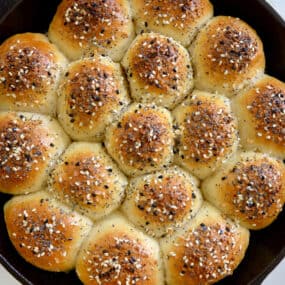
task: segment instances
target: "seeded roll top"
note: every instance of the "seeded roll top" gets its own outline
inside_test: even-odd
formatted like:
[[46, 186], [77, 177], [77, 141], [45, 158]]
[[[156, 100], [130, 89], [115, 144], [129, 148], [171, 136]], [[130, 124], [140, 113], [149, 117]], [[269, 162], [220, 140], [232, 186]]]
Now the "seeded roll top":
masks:
[[166, 272], [166, 280], [168, 285], [186, 285], [213, 284], [225, 277], [232, 274], [243, 258], [249, 242], [249, 231], [235, 224], [231, 221], [222, 216], [220, 212], [205, 202], [195, 218], [190, 222], [180, 231], [171, 236], [161, 240], [161, 245]]
[[188, 46], [200, 28], [213, 16], [213, 7], [208, 0], [154, 0], [132, 0], [131, 3], [132, 8], [133, 8], [137, 34], [144, 32], [154, 31], [171, 37], [180, 42], [185, 46]]
[[58, 118], [68, 134], [75, 140], [94, 141], [99, 141], [103, 139], [106, 127], [118, 117], [122, 110], [129, 102], [128, 93], [120, 66], [111, 61], [108, 57], [104, 57], [99, 55], [94, 55], [94, 57], [77, 61], [69, 65], [62, 80], [60, 85], [58, 107]]
[[123, 284], [150, 285], [160, 285], [164, 284], [163, 279], [163, 274], [161, 270], [161, 264], [159, 248], [157, 242], [141, 233], [128, 223], [128, 221], [119, 214], [114, 214], [104, 221], [94, 227], [91, 233], [81, 249], [77, 260], [76, 269], [78, 275], [82, 282], [87, 285], [92, 284], [112, 285]]
[[56, 93], [55, 93], [60, 75], [67, 62], [64, 57], [55, 46], [49, 43], [47, 38], [42, 34], [25, 33], [12, 36], [0, 45], [0, 110], [5, 110], [37, 112], [55, 116], [56, 100]]
[[0, 191], [9, 194], [22, 194], [37, 191], [41, 186], [45, 185], [47, 179], [48, 173], [55, 163], [56, 160], [68, 144], [69, 140], [55, 119], [42, 115], [30, 113], [0, 112]]
[[137, 226], [143, 229], [148, 234], [155, 237], [160, 237], [172, 232], [183, 225], [185, 222], [195, 216], [202, 203], [202, 197], [197, 187], [197, 183], [196, 179], [178, 167], [170, 167], [169, 169], [146, 175], [132, 179], [129, 184], [127, 193], [127, 197], [122, 207], [122, 209], [132, 222]]
[[250, 89], [238, 95], [233, 101], [232, 106], [239, 120], [239, 129], [242, 143], [245, 148], [251, 150], [257, 150], [269, 153], [284, 159], [285, 157], [285, 84], [282, 82], [272, 77], [266, 75], [261, 79]]
[[263, 74], [265, 66], [265, 59], [262, 42], [254, 30], [244, 22], [237, 18], [219, 16], [213, 18], [200, 32], [190, 48], [190, 52], [193, 59], [193, 65], [195, 73], [195, 87], [201, 90], [212, 92], [216, 91], [230, 97], [232, 96], [253, 82], [257, 78]]
[[195, 90], [186, 100], [173, 111], [174, 119], [174, 128], [176, 136], [175, 156], [177, 162], [201, 179], [203, 179], [211, 174], [227, 159], [236, 151], [238, 145], [237, 126], [237, 122], [232, 113], [229, 100], [223, 96], [217, 95]]
[[124, 197], [125, 191], [128, 181], [99, 144], [79, 142], [71, 144], [61, 157], [59, 162], [52, 173], [49, 182], [49, 191], [58, 199], [94, 220], [98, 219], [108, 214], [115, 209], [119, 207]]
[[4, 217], [8, 234], [12, 244], [21, 257], [39, 269], [55, 272], [67, 272], [75, 269], [71, 278], [86, 285], [205, 285], [215, 283], [232, 274], [244, 257], [249, 241], [249, 229], [261, 229], [271, 224], [281, 211], [285, 201], [285, 116], [285, 83], [264, 74], [265, 60], [262, 42], [255, 31], [239, 18], [221, 16], [213, 17], [213, 6], [209, 0], [61, 0], [46, 35], [33, 33], [18, 34], [0, 44], [0, 192], [10, 195], [18, 195], [4, 205]]
[[281, 162], [264, 154], [250, 152], [239, 154], [221, 168], [221, 170], [211, 177], [204, 181], [202, 185], [202, 189], [204, 197], [228, 215], [235, 219], [245, 227], [252, 229], [260, 229], [269, 225], [275, 220], [282, 209], [285, 199], [285, 167]]
[[116, 61], [120, 60], [128, 46], [132, 40], [134, 32], [134, 28], [132, 23], [130, 7], [129, 1], [125, 0], [68, 0], [63, 0], [58, 7], [57, 11], [50, 25], [48, 34], [51, 41], [58, 45], [61, 50], [72, 60], [80, 58], [85, 50], [99, 45], [110, 57]]
[[50, 271], [68, 271], [74, 269], [78, 251], [82, 242], [91, 229], [91, 222], [86, 218], [74, 212], [52, 199], [45, 193], [45, 192], [42, 191], [28, 195], [15, 197], [6, 203], [4, 208], [5, 220], [10, 239], [19, 254], [28, 262], [39, 268]]
[[133, 103], [126, 111], [117, 122], [110, 126], [106, 131], [106, 147], [109, 153], [115, 160], [126, 174], [130, 176], [134, 176], [157, 170], [169, 165], [172, 159], [173, 136], [172, 127], [172, 122], [170, 114], [166, 109], [152, 105], [144, 105]]
[[147, 33], [138, 36], [132, 44], [123, 59], [122, 63], [127, 73], [128, 79], [130, 84], [131, 94], [134, 100], [146, 103], [154, 103], [161, 106], [172, 108], [183, 100], [193, 86], [193, 77], [191, 64], [189, 55], [184, 47], [179, 44], [172, 39], [155, 33]]

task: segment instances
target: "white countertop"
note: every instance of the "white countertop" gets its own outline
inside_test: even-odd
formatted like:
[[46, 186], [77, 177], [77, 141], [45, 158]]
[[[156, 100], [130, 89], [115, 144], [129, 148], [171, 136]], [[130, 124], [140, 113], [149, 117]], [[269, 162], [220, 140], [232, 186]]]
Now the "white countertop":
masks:
[[[265, 280], [262, 284], [263, 285], [284, 285], [285, 283], [284, 278], [285, 280], [285, 258]], [[19, 285], [20, 283], [13, 278], [3, 267], [4, 266], [0, 265], [0, 284], [3, 285]], [[285, 20], [285, 1], [283, 0], [266, 0], [271, 3], [273, 7], [277, 8], [276, 9], [283, 17]]]

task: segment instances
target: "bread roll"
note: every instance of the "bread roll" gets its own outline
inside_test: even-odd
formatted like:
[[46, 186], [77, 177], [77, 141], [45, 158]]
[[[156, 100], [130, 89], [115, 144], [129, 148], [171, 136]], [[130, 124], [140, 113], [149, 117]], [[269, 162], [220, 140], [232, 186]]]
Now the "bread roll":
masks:
[[183, 225], [185, 222], [195, 216], [202, 203], [202, 197], [197, 187], [197, 183], [196, 179], [186, 172], [176, 166], [171, 168], [132, 179], [128, 187], [127, 197], [122, 207], [122, 209], [129, 218], [137, 227], [141, 228], [149, 235], [156, 237], [160, 237], [172, 232]]
[[219, 16], [212, 19], [200, 32], [191, 47], [190, 52], [192, 56], [195, 78], [195, 88], [211, 92], [217, 92], [231, 97], [232, 96], [251, 83], [263, 74], [265, 66], [265, 58], [263, 50], [263, 45], [259, 37], [253, 29], [240, 19], [231, 17]]
[[126, 221], [127, 220], [118, 214], [111, 216], [107, 219], [95, 225], [88, 238], [84, 243], [77, 258], [76, 271], [80, 279], [85, 285], [94, 284], [106, 284], [110, 285], [125, 284], [150, 285], [164, 285], [163, 275], [161, 267], [161, 259], [158, 244], [154, 240], [138, 231]]
[[55, 93], [60, 75], [67, 62], [65, 58], [54, 45], [50, 44], [45, 36], [41, 34], [26, 33], [13, 36], [2, 43], [0, 47], [0, 110], [26, 111], [46, 114], [54, 116], [56, 112], [56, 104], [57, 98]]
[[243, 258], [249, 242], [249, 229], [261, 229], [269, 225], [277, 218], [285, 202], [285, 83], [264, 74], [265, 58], [262, 42], [254, 29], [238, 18], [223, 16], [213, 17], [213, 6], [209, 0], [61, 0], [46, 35], [34, 33], [17, 34], [0, 44], [0, 194], [16, 195], [4, 206], [4, 216], [9, 237], [17, 252], [29, 263], [41, 269], [54, 272], [72, 272], [74, 281], [90, 285], [211, 285], [232, 274]]
[[131, 5], [133, 9], [137, 33], [147, 32], [152, 31], [160, 33], [173, 38], [185, 46], [188, 46], [202, 25], [203, 26], [213, 15], [213, 7], [208, 0], [164, 0], [131, 0]]
[[128, 0], [73, 0], [63, 0], [58, 7], [57, 11], [50, 25], [48, 34], [51, 41], [57, 45], [71, 60], [79, 59], [83, 54], [85, 49], [100, 45], [113, 60], [118, 61], [121, 59], [134, 36], [134, 29], [131, 17], [130, 4]]
[[213, 284], [225, 277], [232, 274], [243, 258], [249, 242], [249, 231], [235, 224], [230, 220], [223, 217], [219, 211], [206, 202], [194, 219], [189, 222], [186, 227], [172, 236], [166, 238], [161, 241], [161, 245], [165, 267], [166, 277], [166, 281], [168, 285], [188, 285]]
[[59, 155], [63, 152], [70, 141], [55, 119], [42, 115], [30, 113], [0, 112], [0, 192], [11, 194], [21, 194], [36, 191], [45, 184], [49, 173]]
[[15, 197], [6, 203], [4, 208], [5, 220], [8, 233], [11, 241], [19, 254], [28, 262], [37, 267], [45, 270], [58, 272], [72, 270], [75, 266], [78, 251], [85, 236], [89, 233], [92, 224], [88, 219], [72, 211], [56, 201], [51, 199], [45, 192], [41, 191], [28, 195]]
[[58, 199], [69, 206], [94, 220], [102, 217], [108, 214], [115, 209], [119, 207], [124, 197], [125, 191], [128, 181], [99, 144], [79, 142], [71, 144], [62, 156], [58, 164], [52, 173], [49, 182], [49, 191]]
[[131, 176], [135, 176], [158, 170], [170, 164], [172, 160], [173, 152], [172, 150], [174, 141], [173, 138], [171, 114], [166, 109], [153, 105], [145, 105], [133, 103], [121, 117], [118, 122], [116, 122], [109, 127], [106, 131], [106, 139], [105, 144], [109, 153], [127, 175]]
[[131, 93], [134, 100], [145, 103], [154, 103], [171, 109], [185, 98], [193, 85], [193, 74], [189, 54], [185, 48], [170, 38], [165, 37], [161, 35], [153, 33], [147, 33], [138, 36], [132, 44], [123, 59], [122, 64], [126, 71], [130, 85]]
[[281, 162], [264, 154], [250, 152], [246, 153], [242, 153], [223, 166], [223, 168], [214, 175], [206, 180], [202, 185], [202, 189], [204, 197], [225, 213], [238, 221], [241, 225], [250, 229], [261, 229], [267, 226], [273, 222], [281, 211], [285, 201], [285, 167]]
[[238, 145], [237, 126], [237, 122], [232, 113], [229, 100], [222, 96], [195, 90], [190, 97], [173, 111], [174, 121], [174, 128], [177, 135], [176, 139], [177, 143], [175, 149], [176, 157], [176, 161], [202, 180], [211, 174], [226, 160], [236, 151]]
[[122, 74], [120, 66], [112, 62], [109, 58], [96, 55], [91, 59], [85, 59], [72, 63], [68, 68], [62, 81], [59, 92], [58, 111], [58, 118], [65, 130], [74, 140], [95, 141], [99, 141], [103, 139], [106, 126], [112, 122], [129, 102], [128, 94]]
[[285, 157], [285, 83], [282, 82], [270, 76], [264, 76], [250, 89], [240, 94], [234, 98], [232, 103], [233, 109], [239, 120], [239, 130], [241, 138], [241, 142], [244, 147], [249, 150], [257, 150], [271, 154], [284, 159]]

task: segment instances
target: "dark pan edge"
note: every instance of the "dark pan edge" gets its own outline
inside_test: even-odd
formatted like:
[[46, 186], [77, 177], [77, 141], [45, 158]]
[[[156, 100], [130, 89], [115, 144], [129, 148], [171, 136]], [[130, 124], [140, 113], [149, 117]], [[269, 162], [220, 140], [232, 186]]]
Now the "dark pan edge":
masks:
[[0, 255], [0, 262], [7, 271], [17, 280], [22, 284], [25, 285], [35, 285], [29, 281], [14, 267], [13, 266], [1, 253]]
[[[270, 264], [258, 275], [247, 285], [260, 285], [265, 279], [273, 270], [285, 257], [285, 248], [282, 249], [282, 250]], [[259, 3], [272, 14], [275, 19], [279, 22], [281, 26], [285, 28], [285, 19], [278, 13], [276, 9], [265, 0], [258, 0]], [[285, 211], [285, 209], [282, 210]]]
[[273, 6], [272, 6], [265, 0], [257, 0], [262, 6], [270, 12], [273, 16], [280, 24], [281, 25], [285, 28], [285, 21], [282, 17]]
[[282, 261], [285, 256], [285, 248], [283, 248], [281, 252], [276, 257], [264, 270], [251, 281], [248, 285], [260, 285], [271, 272], [272, 274], [273, 269]]
[[14, 1], [10, 1], [9, 3], [11, 2], [15, 2], [11, 5], [10, 3], [7, 7], [5, 6], [0, 8], [4, 10], [5, 11], [1, 11], [2, 16], [0, 18], [0, 23], [4, 21], [6, 18], [11, 12], [12, 11], [24, 0], [12, 0]]

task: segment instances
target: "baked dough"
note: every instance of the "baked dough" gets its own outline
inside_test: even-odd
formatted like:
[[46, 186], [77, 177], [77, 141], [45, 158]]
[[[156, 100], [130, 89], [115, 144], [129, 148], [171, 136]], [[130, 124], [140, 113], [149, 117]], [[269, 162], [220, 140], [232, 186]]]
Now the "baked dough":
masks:
[[256, 230], [270, 225], [281, 211], [285, 201], [285, 83], [264, 74], [265, 60], [262, 42], [254, 30], [240, 19], [224, 16], [213, 17], [213, 5], [207, 0], [62, 0], [49, 27], [48, 36], [34, 33], [17, 34], [0, 45], [0, 191], [9, 195], [19, 195], [6, 203], [4, 211], [8, 234], [14, 247], [25, 260], [38, 268], [55, 272], [75, 270], [84, 285], [191, 285], [212, 284], [233, 273], [243, 258], [249, 242], [249, 229]]
[[197, 179], [178, 167], [171, 167], [168, 169], [131, 179], [129, 184], [125, 201], [122, 207], [123, 211], [136, 226], [143, 229], [147, 234], [158, 238], [174, 231], [179, 228], [188, 220], [195, 216], [202, 204], [203, 199], [199, 190], [197, 187], [198, 183]]
[[238, 144], [238, 130], [237, 121], [231, 110], [230, 100], [223, 96], [195, 90], [186, 100], [173, 111], [174, 123], [174, 127], [176, 135], [175, 157], [177, 162], [202, 180], [210, 175], [219, 167], [237, 150]]
[[101, 47], [113, 60], [118, 61], [121, 59], [132, 40], [134, 36], [134, 29], [131, 16], [130, 4], [128, 0], [67, 0], [63, 0], [59, 5], [56, 13], [50, 25], [48, 35], [50, 40], [58, 46], [67, 56], [71, 60], [79, 59], [87, 49], [91, 49], [95, 46]]
[[85, 240], [77, 258], [76, 271], [82, 282], [87, 285], [92, 284], [109, 284], [111, 285], [124, 284], [164, 285], [164, 281], [159, 247], [157, 242], [139, 231], [135, 228], [123, 217], [118, 213], [109, 216], [106, 220], [95, 225], [87, 240]]
[[56, 92], [59, 79], [67, 63], [66, 59], [55, 46], [50, 43], [45, 35], [34, 33], [26, 33], [13, 36], [6, 40], [0, 47], [0, 110], [24, 111], [41, 113], [53, 116], [56, 116], [56, 109], [57, 99]]
[[156, 105], [145, 105], [138, 103], [133, 103], [120, 118], [119, 121], [111, 125], [106, 131], [106, 139], [105, 144], [108, 152], [119, 165], [122, 170], [129, 176], [135, 176], [161, 169], [167, 166], [171, 163], [173, 156], [173, 150], [174, 138], [172, 130], [172, 119], [169, 111], [161, 107], [157, 107]]
[[168, 285], [186, 285], [213, 284], [225, 277], [232, 274], [243, 258], [249, 242], [249, 231], [226, 218], [216, 209], [212, 206], [205, 202], [196, 217], [177, 233], [162, 240], [160, 244], [162, 249], [166, 275], [166, 281]]
[[94, 220], [101, 218], [110, 213], [120, 206], [125, 196], [125, 189], [128, 183], [127, 179], [121, 172], [116, 165], [106, 153], [100, 144], [83, 142], [75, 142], [69, 146], [60, 159], [54, 170], [52, 171], [49, 182], [49, 191], [59, 200], [76, 210]]
[[193, 74], [189, 55], [186, 49], [172, 39], [155, 33], [145, 33], [137, 37], [131, 45], [123, 59], [122, 63], [127, 74], [133, 99], [136, 101], [144, 103], [154, 103], [160, 106], [166, 107], [171, 109], [180, 102], [187, 96], [193, 85]]
[[11, 241], [18, 252], [24, 259], [35, 266], [45, 270], [57, 272], [63, 271], [67, 272], [74, 268], [78, 252], [84, 239], [90, 231], [92, 224], [88, 218], [82, 216], [61, 204], [57, 201], [50, 198], [43, 190], [36, 193], [15, 197], [6, 203], [4, 207], [5, 220], [9, 236]]
[[285, 200], [285, 168], [281, 161], [279, 161], [265, 154], [249, 152], [240, 153], [234, 157], [217, 172], [211, 177], [204, 181], [201, 188], [206, 199], [212, 203], [226, 214], [236, 220], [242, 225], [250, 229], [261, 229], [271, 224], [282, 210]]
[[160, 33], [173, 38], [185, 46], [189, 45], [199, 30], [213, 15], [213, 5], [207, 0], [135, 0], [131, 0], [131, 4], [134, 14], [134, 18], [136, 26], [136, 30], [137, 34], [152, 31]]
[[253, 83], [259, 77], [263, 74], [265, 66], [265, 59], [262, 42], [254, 30], [244, 22], [237, 18], [222, 16], [218, 16], [210, 20], [205, 27], [202, 28], [190, 48], [190, 53], [192, 56], [195, 78], [195, 88], [211, 92], [216, 92], [231, 97], [247, 86]]
[[239, 130], [242, 146], [248, 150], [256, 150], [271, 154], [283, 159], [285, 158], [285, 94], [285, 84], [282, 82], [272, 77], [266, 75], [259, 80], [253, 87], [239, 94], [233, 99], [232, 104], [233, 109], [239, 121]]
[[38, 191], [41, 187], [46, 185], [47, 178], [50, 171], [54, 166], [58, 157], [65, 149], [69, 143], [69, 139], [56, 120], [50, 117], [38, 114], [28, 113], [4, 112], [0, 112], [0, 191], [9, 194], [25, 194], [31, 192]]
[[58, 104], [57, 106], [58, 118], [60, 122], [66, 131], [74, 140], [89, 141], [103, 141], [105, 128], [118, 117], [123, 109], [129, 104], [129, 100], [127, 88], [120, 66], [107, 57], [96, 54], [91, 58], [76, 61], [70, 64], [66, 70], [60, 84]]

